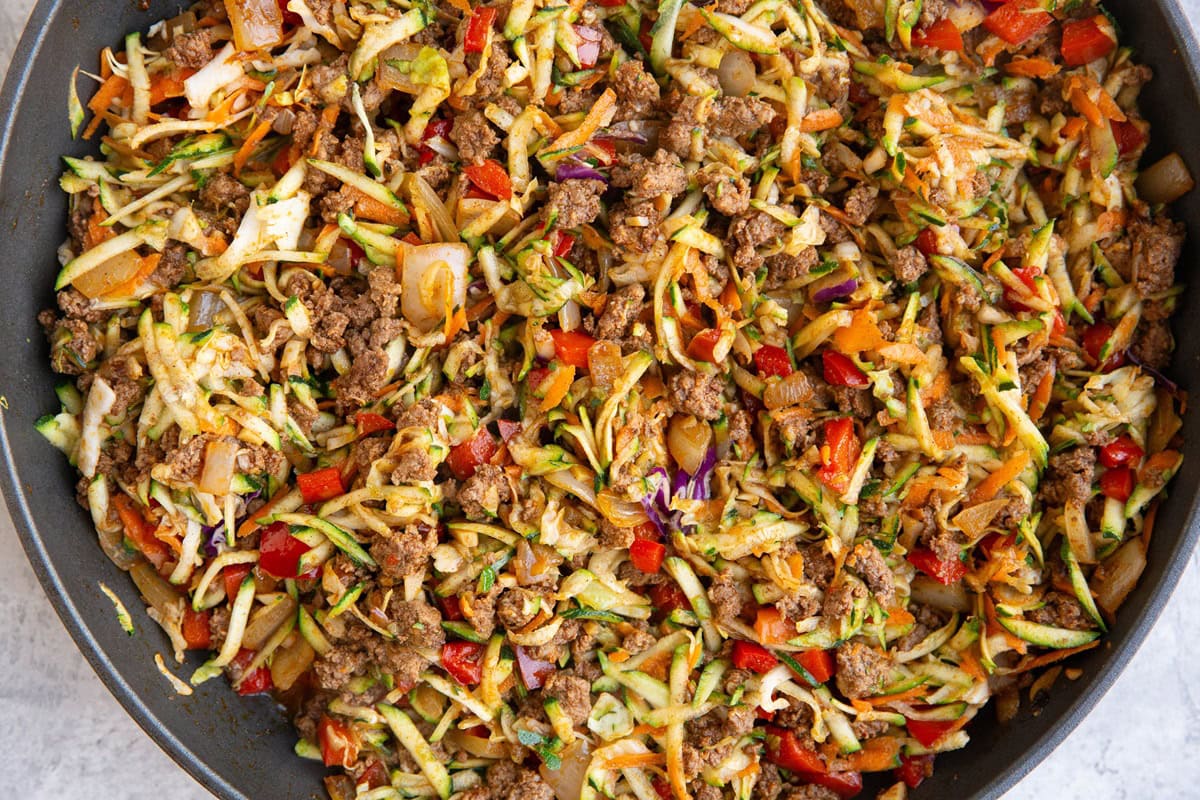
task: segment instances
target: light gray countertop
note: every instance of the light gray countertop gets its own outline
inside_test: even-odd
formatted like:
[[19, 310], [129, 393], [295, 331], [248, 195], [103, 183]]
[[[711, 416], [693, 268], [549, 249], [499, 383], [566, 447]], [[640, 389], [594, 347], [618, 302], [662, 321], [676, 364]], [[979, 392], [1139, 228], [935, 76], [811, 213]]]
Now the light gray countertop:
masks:
[[[88, 797], [119, 800], [199, 800], [212, 797], [169, 759], [118, 705], [79, 654], [43, 593], [25, 557], [6, 511], [0, 506], [0, 686], [0, 783], [5, 797], [35, 800], [76, 796], [82, 789]], [[1165, 800], [1200, 797], [1200, 760], [1191, 748], [1200, 745], [1200, 686], [1194, 677], [1200, 658], [1200, 635], [1190, 609], [1200, 608], [1200, 556], [1194, 556], [1174, 596], [1152, 633], [1110, 692], [1068, 739], [1005, 798], [1113, 800], [1120, 798]], [[4, 72], [33, 0], [0, 0], [0, 75]], [[1191, 19], [1200, 19], [1200, 0], [1184, 0]]]

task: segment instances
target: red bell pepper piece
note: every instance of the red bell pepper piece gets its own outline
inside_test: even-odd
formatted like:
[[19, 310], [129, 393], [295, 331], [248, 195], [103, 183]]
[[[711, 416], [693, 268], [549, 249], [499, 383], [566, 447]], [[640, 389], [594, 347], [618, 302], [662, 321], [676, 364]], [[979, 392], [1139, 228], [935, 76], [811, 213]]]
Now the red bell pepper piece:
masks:
[[443, 644], [441, 656], [442, 665], [451, 676], [462, 685], [471, 686], [476, 685], [481, 681], [483, 665], [482, 660], [485, 649], [484, 644], [462, 641], [453, 641]]
[[[1082, 343], [1085, 351], [1093, 361], [1099, 363], [1102, 349], [1112, 336], [1114, 329], [1112, 325], [1105, 321], [1101, 320], [1085, 329], [1082, 336]], [[1108, 358], [1100, 367], [1101, 371], [1108, 372], [1122, 365], [1125, 359], [1124, 351], [1111, 353]]]
[[985, 28], [1009, 44], [1020, 45], [1053, 22], [1053, 17], [1044, 10], [1043, 0], [1011, 0], [990, 13], [982, 23]]
[[925, 548], [916, 548], [907, 555], [907, 560], [918, 569], [943, 584], [949, 585], [961, 580], [968, 570], [965, 564], [960, 559], [944, 560], [940, 559], [932, 550]]
[[802, 780], [830, 789], [844, 800], [857, 796], [862, 790], [862, 776], [860, 772], [854, 771], [847, 771], [843, 772], [815, 773], [800, 774]]
[[733, 646], [732, 661], [736, 668], [749, 670], [761, 674], [769, 671], [779, 664], [778, 658], [765, 648], [755, 643], [736, 639]]
[[1134, 487], [1134, 477], [1133, 470], [1127, 467], [1106, 470], [1100, 477], [1099, 482], [1101, 491], [1104, 496], [1123, 502], [1127, 501]]
[[916, 789], [925, 779], [933, 774], [934, 754], [916, 756], [901, 756], [901, 766], [894, 770], [894, 774], [897, 779], [904, 782], [909, 789]]
[[1119, 155], [1123, 157], [1134, 152], [1145, 144], [1146, 136], [1142, 129], [1132, 121], [1126, 120], [1124, 121], [1111, 121], [1110, 126], [1117, 144]]
[[222, 571], [222, 577], [227, 597], [230, 602], [235, 598], [242, 583], [246, 577], [251, 572], [252, 566], [249, 564], [237, 564], [225, 567]]
[[1001, 548], [1012, 547], [1015, 543], [1015, 535], [1011, 534], [1004, 535], [996, 533], [986, 535], [979, 543], [978, 548], [985, 558], [991, 558], [994, 551]]
[[821, 650], [812, 650], [799, 653], [794, 656], [796, 661], [819, 683], [823, 684], [829, 681], [835, 673], [835, 661], [831, 651]]
[[775, 376], [786, 377], [794, 372], [790, 357], [785, 349], [774, 345], [763, 345], [754, 352], [753, 357], [759, 376], [764, 377]]
[[345, 493], [340, 472], [337, 467], [328, 467], [315, 471], [297, 475], [297, 483], [300, 489], [305, 504], [313, 504], [326, 501]]
[[[651, 783], [652, 787], [661, 800], [674, 800], [674, 793], [667, 781], [660, 778], [656, 778]], [[613, 0], [599, 0], [600, 5], [607, 5]], [[623, 4], [626, 0], [620, 0], [619, 4]]]
[[[241, 696], [246, 696], [265, 693], [271, 691], [274, 687], [270, 671], [266, 666], [260, 666], [251, 671], [243, 674], [242, 678], [235, 691]], [[255, 651], [242, 648], [232, 662], [243, 670], [248, 666], [255, 656]]]
[[957, 721], [951, 720], [926, 720], [906, 719], [906, 726], [908, 733], [925, 747], [930, 747], [950, 731], [958, 727]]
[[461, 603], [459, 597], [453, 595], [448, 597], [437, 599], [444, 618], [450, 621], [459, 621], [465, 619], [461, 609]]
[[778, 766], [793, 772], [802, 774], [806, 776], [827, 773], [827, 767], [820, 754], [800, 742], [794, 731], [769, 725], [766, 728], [765, 750], [767, 759]]
[[563, 231], [555, 231], [553, 251], [554, 256], [561, 258], [569, 254], [573, 249], [575, 242], [575, 238], [573, 234]]
[[932, 227], [926, 227], [919, 233], [914, 241], [915, 245], [921, 253], [927, 256], [939, 253], [937, 236]]
[[1130, 436], [1124, 435], [1100, 448], [1099, 459], [1103, 466], [1110, 469], [1127, 466], [1132, 466], [1140, 462], [1144, 455], [1143, 449], [1134, 442]]
[[282, 522], [275, 522], [263, 529], [260, 538], [259, 551], [260, 549], [259, 565], [262, 570], [278, 578], [291, 578], [298, 577], [298, 565], [300, 557], [311, 548], [303, 542], [290, 534], [288, 525]]
[[1101, 13], [1091, 18], [1064, 22], [1062, 30], [1061, 54], [1066, 65], [1073, 67], [1081, 66], [1107, 55], [1117, 46], [1116, 38], [1108, 18]]
[[688, 356], [698, 361], [704, 361], [710, 363], [715, 363], [714, 349], [719, 339], [720, 334], [718, 330], [711, 328], [707, 328], [697, 333], [689, 343], [687, 350]]
[[182, 633], [189, 650], [206, 650], [211, 648], [210, 611], [195, 611], [188, 605], [184, 611], [182, 626]]
[[172, 559], [171, 552], [166, 544], [155, 536], [156, 526], [146, 519], [141, 508], [125, 494], [115, 494], [112, 500], [124, 529], [125, 538], [159, 571]]
[[488, 32], [492, 27], [497, 15], [497, 9], [492, 7], [481, 7], [474, 10], [468, 24], [463, 42], [464, 52], [469, 53], [482, 53], [486, 43]]
[[512, 190], [511, 179], [504, 167], [497, 161], [493, 159], [488, 159], [479, 164], [469, 165], [463, 168], [463, 172], [474, 186], [496, 199], [507, 200], [512, 197]]
[[647, 540], [657, 542], [661, 540], [662, 536], [657, 526], [652, 522], [647, 521], [634, 527], [634, 535], [636, 540]]
[[[1037, 294], [1036, 278], [1042, 274], [1040, 269], [1036, 267], [1018, 267], [1010, 270], [1021, 282], [1027, 288], [1029, 293], [1033, 295]], [[1022, 302], [1022, 295], [1005, 286], [1004, 296], [1007, 303], [1017, 311], [1029, 311], [1029, 306]]]
[[369, 789], [379, 788], [390, 784], [390, 778], [387, 770], [382, 761], [377, 759], [371, 761], [369, 765], [359, 778], [359, 783], [366, 783]]
[[322, 715], [319, 721], [317, 732], [323, 761], [326, 767], [341, 766], [345, 768], [351, 768], [357, 761], [360, 747], [359, 739], [349, 727], [341, 722]]
[[277, 5], [282, 15], [283, 25], [293, 27], [300, 27], [303, 23], [303, 19], [296, 13], [291, 11], [287, 8], [289, 0], [277, 0]]
[[595, 28], [579, 24], [572, 26], [578, 38], [577, 49], [579, 64], [582, 69], [589, 69], [595, 66], [599, 57], [602, 40], [602, 34]]
[[636, 568], [645, 573], [658, 573], [661, 567], [665, 556], [666, 549], [664, 545], [658, 542], [646, 539], [636, 539], [629, 547], [631, 561]]
[[386, 430], [391, 430], [395, 428], [395, 423], [381, 415], [369, 412], [358, 412], [355, 416], [355, 423], [357, 432], [359, 437]]
[[860, 388], [869, 386], [869, 380], [867, 376], [848, 356], [833, 350], [827, 350], [822, 353], [823, 375], [825, 381], [833, 385]]
[[915, 46], [936, 48], [941, 50], [961, 52], [964, 47], [961, 33], [951, 20], [947, 18], [943, 18], [927, 28], [915, 30], [912, 35], [912, 42]]
[[458, 480], [466, 480], [474, 475], [479, 465], [486, 463], [494, 456], [498, 448], [491, 434], [486, 429], [481, 427], [472, 438], [452, 447], [447, 457], [446, 462], [451, 471]]
[[588, 352], [590, 348], [596, 341], [593, 337], [582, 331], [577, 330], [573, 331], [551, 330], [550, 334], [554, 342], [556, 358], [563, 363], [578, 368], [588, 368]]
[[849, 418], [843, 417], [824, 422], [825, 445], [821, 448], [822, 466], [818, 471], [818, 477], [831, 490], [840, 493], [845, 491], [848, 487], [850, 475], [860, 454], [861, 446], [854, 429], [853, 421]]
[[514, 650], [518, 668], [522, 681], [527, 689], [531, 691], [541, 688], [549, 677], [558, 670], [557, 665], [549, 661], [533, 658], [523, 646], [514, 646]]
[[676, 583], [662, 583], [650, 587], [648, 593], [656, 610], [664, 615], [676, 610], [690, 608], [690, 603], [686, 595]]
[[498, 430], [502, 441], [507, 442], [522, 429], [520, 423], [504, 419], [498, 419], [497, 424]]

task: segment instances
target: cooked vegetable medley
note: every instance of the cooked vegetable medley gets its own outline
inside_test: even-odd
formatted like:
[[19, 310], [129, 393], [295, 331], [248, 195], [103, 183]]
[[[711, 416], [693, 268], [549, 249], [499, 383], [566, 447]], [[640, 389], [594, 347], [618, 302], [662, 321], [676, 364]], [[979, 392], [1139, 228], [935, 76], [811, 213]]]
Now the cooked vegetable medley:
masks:
[[1137, 174], [1149, 132], [1136, 101], [1151, 72], [1135, 62], [1098, 5], [1037, 0], [721, 0], [705, 7], [680, 0], [502, 0], [474, 7], [468, 0], [210, 0], [103, 53], [87, 113], [72, 88], [71, 126], [100, 143], [100, 159], [65, 158], [71, 218], [57, 282], [59, 312], [43, 312], [63, 409], [38, 425], [83, 474], [78, 489], [106, 553], [129, 572], [176, 650], [208, 652], [190, 684], [225, 676], [240, 694], [273, 692], [296, 719], [298, 754], [337, 769], [325, 782], [333, 799], [427, 797], [491, 800], [717, 798], [832, 800], [873, 787], [898, 800], [933, 772], [936, 754], [967, 746], [971, 721], [992, 698], [1003, 721], [1077, 671], [1062, 659], [1095, 646], [1142, 572], [1162, 491], [1178, 468], [1182, 395], [1166, 376], [1182, 229], [1162, 208], [1193, 186], [1176, 154]]

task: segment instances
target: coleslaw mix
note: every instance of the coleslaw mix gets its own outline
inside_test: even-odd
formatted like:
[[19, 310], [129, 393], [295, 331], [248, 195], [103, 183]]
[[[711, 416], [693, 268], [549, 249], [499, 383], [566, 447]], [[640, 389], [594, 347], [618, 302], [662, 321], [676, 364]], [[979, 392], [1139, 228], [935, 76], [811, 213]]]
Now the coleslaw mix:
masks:
[[[866, 784], [897, 800], [932, 773], [936, 754], [967, 746], [970, 722], [992, 700], [1002, 721], [1077, 671], [1062, 660], [1096, 645], [1145, 567], [1158, 503], [1178, 466], [1183, 393], [1166, 377], [1182, 230], [1163, 208], [1193, 186], [1177, 154], [1137, 171], [1149, 134], [1136, 100], [1150, 74], [1119, 41], [1114, 23], [1093, 2], [937, 0], [660, 0], [503, 0], [209, 0], [102, 53], [97, 75], [75, 72], [70, 94], [72, 131], [99, 143], [99, 158], [65, 158], [71, 214], [55, 286], [60, 310], [43, 312], [62, 409], [37, 425], [82, 473], [78, 491], [107, 554], [130, 573], [181, 662], [187, 649], [208, 653], [190, 684], [225, 676], [240, 694], [272, 692], [297, 720], [297, 755], [325, 762], [332, 798], [823, 800], [856, 796]], [[85, 109], [75, 85], [98, 80]]]

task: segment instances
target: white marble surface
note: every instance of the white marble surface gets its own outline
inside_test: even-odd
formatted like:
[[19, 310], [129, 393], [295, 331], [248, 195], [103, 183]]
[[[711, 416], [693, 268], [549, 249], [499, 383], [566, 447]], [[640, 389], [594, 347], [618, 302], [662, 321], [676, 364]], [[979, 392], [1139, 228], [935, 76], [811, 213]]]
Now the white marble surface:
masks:
[[[77, 796], [82, 788], [88, 797], [117, 800], [200, 800], [211, 796], [171, 761], [120, 708], [79, 654], [42, 592], [20, 546], [6, 511], [0, 506], [0, 636], [0, 782], [4, 797], [37, 800]], [[1200, 636], [1188, 609], [1200, 608], [1200, 556], [1195, 556], [1162, 618], [1122, 677], [1089, 717], [1005, 799], [1169, 800], [1200, 797], [1200, 761], [1192, 748], [1200, 744], [1200, 690], [1193, 676], [1200, 657]], [[6, 67], [33, 0], [0, 0], [0, 74]], [[1184, 0], [1192, 20], [1200, 20], [1200, 0]]]

